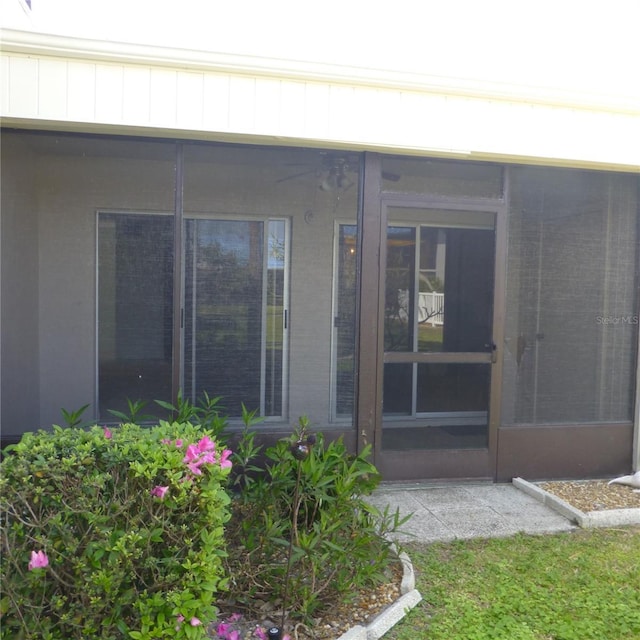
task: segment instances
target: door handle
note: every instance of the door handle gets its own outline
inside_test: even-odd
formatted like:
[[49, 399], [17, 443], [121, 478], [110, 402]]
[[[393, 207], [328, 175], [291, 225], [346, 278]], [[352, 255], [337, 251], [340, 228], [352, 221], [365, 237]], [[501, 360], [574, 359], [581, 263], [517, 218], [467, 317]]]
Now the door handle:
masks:
[[485, 343], [484, 345], [485, 349], [486, 349], [491, 352], [491, 363], [495, 364], [497, 361], [497, 346], [495, 342], [491, 341], [490, 343]]

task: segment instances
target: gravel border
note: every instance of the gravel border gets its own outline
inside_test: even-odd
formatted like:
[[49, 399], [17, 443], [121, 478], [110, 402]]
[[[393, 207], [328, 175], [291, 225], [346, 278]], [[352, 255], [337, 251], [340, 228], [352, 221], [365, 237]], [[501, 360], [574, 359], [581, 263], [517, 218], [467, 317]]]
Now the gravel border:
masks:
[[634, 525], [640, 525], [640, 508], [617, 509], [598, 511], [583, 512], [567, 502], [548, 492], [535, 484], [518, 477], [512, 479], [512, 485], [521, 490], [559, 513], [582, 528], [589, 528]]
[[398, 555], [403, 567], [403, 575], [400, 590], [400, 597], [377, 615], [366, 626], [356, 625], [340, 636], [337, 640], [378, 640], [422, 600], [422, 595], [415, 589], [415, 576], [412, 563], [408, 555], [403, 552]]

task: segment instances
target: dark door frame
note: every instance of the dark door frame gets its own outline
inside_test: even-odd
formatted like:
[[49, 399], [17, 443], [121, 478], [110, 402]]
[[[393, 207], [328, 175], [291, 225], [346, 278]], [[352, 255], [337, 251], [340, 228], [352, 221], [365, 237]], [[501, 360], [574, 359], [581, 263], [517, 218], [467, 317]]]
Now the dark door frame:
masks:
[[[356, 420], [358, 451], [368, 444], [373, 445], [373, 459], [384, 477], [403, 480], [471, 477], [496, 480], [497, 470], [498, 433], [500, 422], [502, 376], [502, 347], [504, 343], [506, 284], [508, 173], [504, 171], [503, 198], [457, 198], [386, 192], [382, 190], [382, 163], [380, 154], [365, 153], [363, 175], [362, 204], [359, 211], [357, 308], [356, 391]], [[380, 437], [381, 433], [384, 354], [383, 339], [384, 315], [384, 298], [383, 294], [387, 223], [385, 212], [388, 205], [396, 206], [496, 212], [495, 241], [494, 302], [493, 342], [497, 345], [492, 371], [489, 410], [489, 435], [488, 448], [485, 456], [460, 450], [444, 451], [433, 455], [423, 451], [420, 461], [404, 452], [381, 454]]]

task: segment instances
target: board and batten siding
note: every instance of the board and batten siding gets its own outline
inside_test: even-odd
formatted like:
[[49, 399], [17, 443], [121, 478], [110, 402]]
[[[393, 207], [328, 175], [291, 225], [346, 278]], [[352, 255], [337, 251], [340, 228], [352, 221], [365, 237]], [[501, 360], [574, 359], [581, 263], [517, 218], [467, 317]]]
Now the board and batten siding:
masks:
[[607, 105], [605, 99], [520, 91], [517, 87], [461, 86], [443, 78], [440, 85], [405, 74], [375, 74], [372, 70], [249, 60], [239, 57], [138, 47], [118, 51], [117, 44], [84, 42], [81, 46], [72, 39], [52, 38], [53, 44], [21, 43], [15, 32], [3, 33], [1, 117], [5, 126], [192, 138], [214, 140], [310, 146], [342, 147], [432, 156], [514, 161], [640, 171], [640, 105], [625, 103]]

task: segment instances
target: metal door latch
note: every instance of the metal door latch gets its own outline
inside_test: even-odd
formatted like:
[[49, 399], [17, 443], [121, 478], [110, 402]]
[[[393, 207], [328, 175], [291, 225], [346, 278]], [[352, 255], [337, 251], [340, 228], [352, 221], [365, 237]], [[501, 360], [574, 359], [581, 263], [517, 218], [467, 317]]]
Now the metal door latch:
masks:
[[493, 342], [487, 343], [485, 343], [484, 347], [491, 352], [491, 363], [495, 364], [497, 361], [497, 347], [496, 343], [492, 341]]

